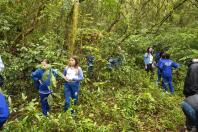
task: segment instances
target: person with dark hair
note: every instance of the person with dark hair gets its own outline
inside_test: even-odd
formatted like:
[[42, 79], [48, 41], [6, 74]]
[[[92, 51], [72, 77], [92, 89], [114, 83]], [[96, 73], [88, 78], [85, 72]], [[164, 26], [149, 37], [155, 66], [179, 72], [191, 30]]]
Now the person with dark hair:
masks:
[[5, 123], [8, 118], [10, 114], [9, 112], [9, 108], [5, 97], [1, 92], [0, 95], [0, 128], [2, 128], [4, 123]]
[[40, 99], [42, 111], [45, 116], [47, 116], [47, 112], [49, 112], [50, 108], [48, 102], [48, 100], [47, 99], [50, 94], [53, 93], [52, 87], [56, 87], [53, 85], [57, 85], [53, 83], [55, 83], [55, 78], [57, 75], [58, 74], [56, 70], [52, 69], [51, 65], [48, 63], [49, 61], [45, 59], [41, 62], [40, 68], [33, 72], [32, 75], [33, 80], [38, 82], [38, 83], [37, 87], [40, 94]]
[[[78, 99], [79, 90], [80, 86], [80, 81], [84, 79], [83, 74], [83, 72], [80, 66], [79, 67], [79, 62], [76, 56], [71, 56], [69, 60], [69, 64], [65, 67], [64, 71], [63, 75], [64, 74], [66, 82], [64, 84], [64, 88], [65, 102], [64, 111], [67, 111], [69, 109], [70, 105], [70, 101], [72, 101], [69, 99], [74, 99], [74, 105], [77, 105]], [[71, 111], [74, 112], [74, 110]]]
[[[46, 64], [49, 64], [49, 61], [46, 59], [45, 59], [41, 61], [40, 65], [36, 65], [38, 66], [32, 70], [32, 78], [34, 82], [34, 86], [36, 90], [39, 90], [39, 88], [41, 84], [40, 80], [38, 78], [42, 78], [42, 74], [38, 74], [41, 73], [42, 73], [42, 72], [44, 68], [43, 66]], [[39, 77], [37, 76], [35, 79], [34, 75], [41, 75]]]
[[170, 56], [169, 54], [165, 54], [166, 58], [164, 59], [162, 63], [159, 64], [159, 67], [162, 72], [163, 83], [163, 87], [166, 92], [168, 91], [167, 88], [169, 85], [170, 91], [173, 95], [174, 91], [174, 88], [172, 82], [172, 68], [179, 68], [179, 64], [176, 64], [178, 63], [172, 61], [171, 59], [170, 61]]
[[152, 73], [152, 77], [154, 75], [153, 64], [153, 49], [150, 47], [147, 48], [147, 53], [144, 54], [144, 61], [145, 65], [145, 69], [148, 73], [150, 71]]
[[185, 95], [186, 99], [183, 101], [181, 106], [183, 111], [186, 116], [186, 125], [188, 130], [190, 131], [194, 128], [193, 127], [198, 130], [198, 96], [198, 59], [194, 59], [190, 61], [188, 65], [188, 68], [186, 76], [184, 83], [184, 87], [183, 94]]

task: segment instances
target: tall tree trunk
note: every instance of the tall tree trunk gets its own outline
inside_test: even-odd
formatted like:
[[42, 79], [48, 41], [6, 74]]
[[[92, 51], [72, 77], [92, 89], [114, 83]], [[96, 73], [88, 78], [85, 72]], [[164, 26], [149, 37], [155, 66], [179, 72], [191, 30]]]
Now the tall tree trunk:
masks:
[[68, 55], [73, 55], [75, 50], [75, 43], [77, 32], [78, 19], [79, 11], [79, 0], [75, 0], [75, 1], [71, 10], [67, 17], [66, 23], [65, 36], [64, 46], [68, 52]]

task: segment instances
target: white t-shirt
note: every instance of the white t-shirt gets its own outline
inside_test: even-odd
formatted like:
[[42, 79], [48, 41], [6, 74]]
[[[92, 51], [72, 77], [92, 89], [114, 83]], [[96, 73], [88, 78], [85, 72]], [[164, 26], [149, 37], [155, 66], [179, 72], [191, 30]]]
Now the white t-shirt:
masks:
[[144, 61], [146, 65], [148, 64], [152, 64], [153, 62], [153, 58], [152, 54], [145, 53], [144, 57]]
[[73, 80], [71, 79], [78, 78], [78, 68], [69, 67], [67, 70], [66, 78], [67, 76], [67, 78]]

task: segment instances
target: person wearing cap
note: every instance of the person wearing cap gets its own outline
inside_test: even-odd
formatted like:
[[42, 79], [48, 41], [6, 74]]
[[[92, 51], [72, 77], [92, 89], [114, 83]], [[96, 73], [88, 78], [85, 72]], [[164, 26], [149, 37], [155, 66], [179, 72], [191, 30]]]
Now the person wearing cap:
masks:
[[154, 74], [153, 63], [153, 50], [150, 46], [149, 48], [148, 46], [147, 51], [144, 55], [144, 59], [145, 69], [147, 72], [151, 72], [152, 73], [151, 76], [152, 79]]

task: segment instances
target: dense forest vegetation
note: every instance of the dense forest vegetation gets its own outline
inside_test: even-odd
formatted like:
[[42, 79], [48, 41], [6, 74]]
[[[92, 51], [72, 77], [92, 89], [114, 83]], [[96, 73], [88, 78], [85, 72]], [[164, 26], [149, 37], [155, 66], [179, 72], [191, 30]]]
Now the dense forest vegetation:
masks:
[[[187, 63], [190, 59], [198, 57], [198, 0], [0, 0], [0, 54], [5, 66], [5, 70], [1, 73], [5, 79], [5, 83], [1, 90], [6, 96], [9, 104], [11, 114], [8, 120], [4, 126], [3, 131], [111, 131], [177, 131], [185, 126], [185, 119], [180, 104], [183, 99], [183, 84], [186, 73]], [[83, 70], [85, 79], [81, 83], [79, 102], [77, 106], [70, 106], [77, 109], [77, 115], [73, 116], [70, 111], [64, 112], [63, 80], [58, 79], [58, 85], [53, 94], [48, 100], [51, 106], [51, 111], [47, 117], [43, 116], [40, 107], [38, 91], [34, 87], [31, 77], [32, 70], [44, 59], [48, 59], [54, 68], [58, 69], [62, 72], [67, 64], [68, 58], [73, 54], [77, 55], [80, 60], [80, 65]], [[163, 49], [171, 54], [171, 59], [175, 61], [181, 65], [178, 71], [173, 73], [175, 90], [174, 94], [165, 94], [161, 87], [156, 86], [157, 75], [151, 80], [144, 69], [143, 56], [149, 46], [153, 47], [156, 50]], [[111, 56], [116, 56], [120, 54], [125, 57], [122, 64], [111, 71], [107, 70], [107, 59]], [[91, 53], [95, 57], [94, 64], [94, 74], [92, 79], [88, 79], [86, 56]]]

